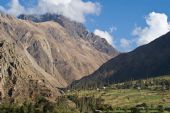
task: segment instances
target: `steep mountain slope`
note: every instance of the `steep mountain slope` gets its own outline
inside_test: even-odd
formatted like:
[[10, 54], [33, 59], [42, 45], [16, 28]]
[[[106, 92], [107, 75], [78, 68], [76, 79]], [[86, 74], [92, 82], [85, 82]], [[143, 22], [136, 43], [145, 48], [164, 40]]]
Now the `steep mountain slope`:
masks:
[[[1, 36], [6, 40], [10, 40], [10, 43], [14, 43], [19, 49], [17, 50], [20, 54], [22, 53], [24, 57], [26, 57], [27, 61], [30, 62], [30, 67], [37, 73], [45, 79], [52, 87], [56, 88], [66, 87], [70, 83], [75, 80], [79, 79], [86, 75], [90, 74], [105, 62], [118, 53], [103, 39], [105, 43], [104, 45], [108, 46], [108, 48], [112, 48], [110, 52], [104, 52], [100, 51], [94, 47], [92, 43], [89, 41], [77, 36], [76, 38], [68, 33], [67, 29], [56, 22], [50, 21], [35, 23], [31, 21], [24, 20], [20, 20], [10, 16], [0, 13], [0, 32]], [[97, 38], [101, 39], [100, 37]], [[113, 56], [112, 51], [114, 54]]]
[[[27, 57], [19, 51], [23, 51], [21, 49], [17, 47], [15, 43], [13, 43], [7, 34], [4, 33], [0, 35], [0, 103], [5, 102], [11, 102], [9, 103], [17, 102], [21, 102], [32, 99], [34, 100], [36, 97], [41, 95], [50, 99], [54, 98], [59, 95], [60, 95], [58, 89], [54, 88], [60, 86], [57, 81], [56, 82], [54, 78], [55, 83], [52, 82], [45, 78], [41, 73], [34, 69]], [[1, 29], [0, 33], [2, 33]]]
[[72, 21], [65, 17], [61, 15], [46, 13], [48, 14], [40, 15], [21, 15], [18, 17], [19, 19], [28, 20], [39, 23], [43, 22], [52, 21], [56, 22], [61, 25], [61, 26], [65, 28], [66, 32], [73, 38], [77, 38], [78, 39], [80, 38], [84, 40], [89, 42], [93, 47], [99, 51], [107, 54], [113, 57], [117, 56], [118, 54], [118, 53], [110, 44], [109, 45], [105, 39], [101, 38], [98, 36], [94, 35], [94, 34], [87, 31], [83, 24], [75, 22], [76, 21]]
[[127, 81], [129, 80], [146, 78], [159, 76], [164, 75], [169, 75], [170, 73], [170, 32], [165, 35], [164, 35], [152, 42], [146, 45], [140, 47], [131, 52], [122, 54], [110, 60], [99, 68], [99, 69], [89, 76], [85, 77], [78, 81], [75, 82], [70, 86], [75, 87], [91, 87], [107, 85], [108, 83], [121, 82]]

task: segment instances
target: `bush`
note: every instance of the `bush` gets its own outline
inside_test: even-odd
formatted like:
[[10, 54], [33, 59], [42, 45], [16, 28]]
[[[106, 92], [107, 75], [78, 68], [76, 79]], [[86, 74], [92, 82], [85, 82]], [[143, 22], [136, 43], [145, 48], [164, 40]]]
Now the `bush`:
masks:
[[72, 108], [70, 108], [67, 102], [67, 99], [65, 98], [61, 98], [55, 103], [53, 103], [49, 101], [43, 97], [39, 96], [39, 98], [38, 96], [35, 102], [24, 102], [23, 105], [19, 106], [20, 105], [11, 104], [13, 105], [6, 104], [0, 105], [0, 113], [79, 113], [76, 109]]

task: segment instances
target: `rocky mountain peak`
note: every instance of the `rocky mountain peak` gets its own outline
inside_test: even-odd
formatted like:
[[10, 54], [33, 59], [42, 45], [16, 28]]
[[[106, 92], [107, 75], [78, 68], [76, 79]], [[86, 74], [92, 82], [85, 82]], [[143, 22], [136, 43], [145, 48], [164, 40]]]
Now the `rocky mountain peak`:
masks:
[[108, 54], [112, 57], [114, 57], [118, 55], [119, 53], [104, 39], [100, 37], [95, 35], [95, 34], [88, 31], [87, 30], [83, 24], [81, 23], [77, 23], [79, 22], [72, 21], [69, 19], [61, 15], [46, 13], [48, 14], [40, 15], [24, 15], [24, 14], [19, 16], [18, 18], [20, 19], [27, 20], [39, 23], [43, 22], [52, 21], [59, 23], [60, 25], [66, 29], [67, 33], [69, 33], [69, 35], [73, 38], [80, 38], [91, 43], [93, 47], [97, 49], [98, 51]]
[[[98, 38], [94, 35], [88, 34], [88, 37], [94, 37], [87, 40], [83, 37], [79, 35], [71, 34], [70, 30], [62, 25], [58, 22], [54, 21], [49, 21], [39, 22], [27, 21], [30, 19], [23, 20], [13, 17], [8, 16], [4, 15], [0, 21], [0, 39], [5, 40], [15, 45], [15, 53], [14, 51], [16, 57], [11, 58], [17, 58], [19, 63], [22, 66], [18, 66], [17, 70], [22, 71], [21, 74], [26, 76], [31, 75], [32, 77], [36, 77], [36, 80], [40, 80], [42, 79], [49, 87], [53, 87], [49, 89], [54, 91], [58, 88], [62, 88], [68, 86], [72, 81], [77, 80], [92, 73], [98, 68], [105, 62], [114, 56], [108, 52], [108, 48], [114, 50], [113, 46], [108, 46], [106, 41], [98, 36]], [[68, 21], [68, 25], [72, 26], [74, 22], [70, 21], [70, 22], [66, 19]], [[4, 61], [10, 62], [8, 64], [15, 59], [10, 60], [9, 58]], [[24, 80], [22, 78], [21, 81], [25, 81], [29, 81], [29, 79]], [[9, 55], [4, 57], [7, 58], [12, 55]], [[56, 18], [60, 18], [57, 15], [56, 14]], [[95, 37], [99, 42], [95, 41]], [[115, 52], [109, 51], [113, 54]], [[54, 17], [49, 17], [51, 15], [47, 16], [50, 18]], [[23, 82], [21, 84], [25, 86]], [[65, 18], [61, 16], [61, 18]], [[35, 17], [39, 19], [41, 18]], [[106, 49], [101, 48], [107, 48]], [[19, 55], [19, 57], [16, 56]], [[65, 23], [67, 22], [62, 22]], [[24, 69], [24, 74], [23, 72]]]

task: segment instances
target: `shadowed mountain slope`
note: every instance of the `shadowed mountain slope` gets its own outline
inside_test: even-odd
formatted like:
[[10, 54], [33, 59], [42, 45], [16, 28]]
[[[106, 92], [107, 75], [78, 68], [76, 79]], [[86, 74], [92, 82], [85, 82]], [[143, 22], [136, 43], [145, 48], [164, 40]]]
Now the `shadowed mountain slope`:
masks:
[[135, 80], [145, 78], [153, 77], [170, 74], [170, 32], [165, 35], [164, 35], [150, 43], [146, 45], [139, 47], [133, 51], [128, 53], [121, 54], [118, 56], [110, 60], [100, 67], [99, 69], [89, 76], [85, 77], [78, 81], [72, 83], [71, 87], [91, 87], [107, 85], [108, 83], [121, 82], [132, 80]]

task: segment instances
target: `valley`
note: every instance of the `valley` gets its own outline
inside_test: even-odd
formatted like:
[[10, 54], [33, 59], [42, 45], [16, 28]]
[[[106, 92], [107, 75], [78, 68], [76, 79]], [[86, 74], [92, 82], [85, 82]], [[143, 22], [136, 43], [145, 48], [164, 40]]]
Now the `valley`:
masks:
[[130, 1], [126, 0], [70, 0], [0, 0], [0, 113], [170, 113], [170, 22], [168, 16], [170, 12], [169, 6], [170, 2], [166, 1], [143, 0], [139, 1], [133, 0]]
[[[168, 76], [164, 76], [162, 77], [152, 78], [145, 80], [131, 81], [123, 83], [109, 85], [109, 86], [101, 88], [87, 89], [76, 90], [74, 89], [68, 89], [63, 92], [62, 95], [57, 98], [55, 102], [51, 102], [40, 96], [38, 96], [35, 102], [25, 102], [25, 104], [21, 107], [15, 104], [9, 105], [8, 104], [4, 105], [0, 105], [0, 110], [4, 110], [4, 111], [10, 108], [13, 113], [33, 112], [37, 113], [41, 112], [46, 113], [50, 112], [51, 113], [85, 113], [83, 112], [92, 113], [169, 113], [170, 111], [170, 94], [169, 96], [170, 90], [170, 77]], [[28, 107], [32, 105], [31, 109]], [[46, 110], [44, 111], [40, 111], [44, 109]]]
[[76, 94], [81, 97], [87, 96], [94, 96], [94, 97], [103, 99], [105, 104], [111, 105], [113, 107], [131, 107], [136, 105], [137, 104], [147, 103], [151, 105], [152, 104], [157, 105], [161, 104], [166, 106], [170, 106], [170, 97], [169, 93], [170, 87], [169, 88], [170, 82], [170, 77], [168, 76], [164, 76], [162, 77], [152, 78], [145, 80], [130, 81], [128, 82], [115, 84], [100, 88], [88, 89], [76, 90], [72, 89], [72, 91], [66, 94], [69, 95], [76, 95]]

